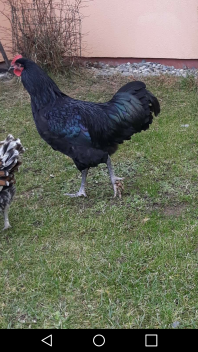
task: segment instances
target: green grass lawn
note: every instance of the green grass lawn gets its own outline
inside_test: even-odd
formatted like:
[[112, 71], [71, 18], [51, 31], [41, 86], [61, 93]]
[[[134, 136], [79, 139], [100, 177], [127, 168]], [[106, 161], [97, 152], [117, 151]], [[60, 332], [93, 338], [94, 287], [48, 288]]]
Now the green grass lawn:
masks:
[[[105, 164], [90, 170], [88, 175], [87, 192], [88, 198], [72, 199], [64, 196], [64, 192], [73, 192], [79, 189], [81, 176], [71, 159], [51, 149], [38, 135], [32, 117], [29, 98], [19, 81], [0, 85], [0, 140], [4, 139], [8, 133], [20, 138], [26, 150], [20, 172], [16, 174], [17, 184], [17, 193], [10, 209], [10, 217], [11, 229], [1, 232], [0, 239], [0, 328], [150, 328], [172, 328], [173, 322], [179, 321], [179, 328], [198, 328], [198, 301], [197, 297], [198, 277], [198, 121], [198, 97], [196, 82], [192, 79], [157, 77], [144, 79], [148, 88], [160, 99], [161, 111], [159, 118], [155, 118], [150, 130], [134, 136], [122, 145], [112, 159], [116, 175], [124, 178], [125, 191], [121, 200], [113, 198], [113, 192]], [[97, 78], [82, 73], [71, 78], [59, 78], [58, 84], [66, 94], [79, 99], [102, 102], [108, 100], [122, 84], [130, 80], [122, 77]], [[3, 216], [0, 225], [3, 229]], [[187, 123], [190, 127], [181, 127]]]

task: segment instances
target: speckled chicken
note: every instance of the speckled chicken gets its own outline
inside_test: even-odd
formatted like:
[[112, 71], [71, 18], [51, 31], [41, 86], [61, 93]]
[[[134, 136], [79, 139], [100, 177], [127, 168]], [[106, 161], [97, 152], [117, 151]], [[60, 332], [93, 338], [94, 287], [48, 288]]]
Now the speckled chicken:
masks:
[[5, 140], [0, 142], [0, 210], [4, 215], [4, 230], [11, 227], [9, 222], [8, 215], [9, 208], [14, 196], [16, 190], [14, 184], [16, 183], [15, 178], [15, 172], [18, 171], [19, 166], [21, 165], [20, 156], [24, 151], [24, 149], [19, 139], [15, 139], [10, 133]]

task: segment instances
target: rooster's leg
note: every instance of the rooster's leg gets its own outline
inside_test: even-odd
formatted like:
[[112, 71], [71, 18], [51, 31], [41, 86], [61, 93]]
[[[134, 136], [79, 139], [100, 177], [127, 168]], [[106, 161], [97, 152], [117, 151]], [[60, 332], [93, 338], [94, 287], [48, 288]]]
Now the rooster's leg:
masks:
[[4, 226], [3, 230], [5, 230], [11, 227], [10, 223], [9, 222], [8, 216], [9, 206], [7, 205], [4, 210]]
[[78, 192], [74, 194], [65, 193], [65, 195], [72, 197], [77, 197], [82, 196], [82, 195], [86, 197], [85, 187], [86, 179], [88, 171], [88, 168], [82, 171], [82, 179], [80, 188]]
[[119, 198], [121, 198], [121, 195], [124, 188], [122, 182], [119, 182], [125, 178], [116, 177], [114, 174], [113, 168], [112, 168], [110, 156], [108, 156], [107, 163], [107, 165], [111, 181], [114, 191], [114, 196], [115, 198], [118, 192]]

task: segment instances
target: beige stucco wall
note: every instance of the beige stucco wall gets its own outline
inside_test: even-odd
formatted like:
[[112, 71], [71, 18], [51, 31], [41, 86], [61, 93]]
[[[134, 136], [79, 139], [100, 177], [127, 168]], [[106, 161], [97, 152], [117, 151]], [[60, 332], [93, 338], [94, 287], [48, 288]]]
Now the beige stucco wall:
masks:
[[[10, 24], [9, 22], [1, 13], [5, 8], [5, 6], [0, 2], [0, 41], [1, 41], [8, 56], [11, 60], [12, 55], [11, 54], [11, 39]], [[0, 62], [4, 60], [3, 59], [1, 53], [0, 54]], [[7, 12], [7, 9], [6, 10]]]
[[84, 38], [87, 47], [83, 49], [83, 56], [104, 57], [129, 57], [152, 58], [161, 58], [198, 59], [198, 0], [94, 0], [87, 3], [87, 7], [82, 9], [82, 13], [87, 17], [82, 21], [83, 34], [88, 33]]
[[[83, 46], [82, 55], [90, 57], [120, 57], [155, 58], [198, 59], [198, 0], [92, 0], [83, 2], [85, 6], [80, 10], [85, 17], [82, 22], [83, 40]], [[8, 26], [8, 21], [7, 23], [0, 13], [0, 26]], [[0, 39], [5, 45], [4, 35], [0, 30]], [[0, 10], [2, 10], [2, 5], [0, 2]], [[2, 58], [0, 54], [0, 62]]]

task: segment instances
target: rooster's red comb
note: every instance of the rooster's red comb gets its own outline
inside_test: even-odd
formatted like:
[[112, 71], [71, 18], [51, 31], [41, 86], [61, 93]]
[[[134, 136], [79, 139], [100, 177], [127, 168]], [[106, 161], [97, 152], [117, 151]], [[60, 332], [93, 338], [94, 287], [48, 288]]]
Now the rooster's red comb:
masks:
[[11, 63], [11, 65], [12, 67], [15, 63], [15, 61], [23, 57], [21, 56], [23, 55], [16, 55], [13, 59]]

